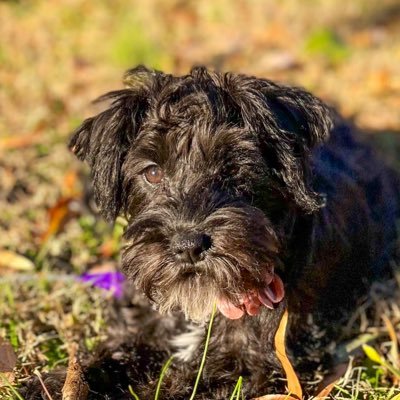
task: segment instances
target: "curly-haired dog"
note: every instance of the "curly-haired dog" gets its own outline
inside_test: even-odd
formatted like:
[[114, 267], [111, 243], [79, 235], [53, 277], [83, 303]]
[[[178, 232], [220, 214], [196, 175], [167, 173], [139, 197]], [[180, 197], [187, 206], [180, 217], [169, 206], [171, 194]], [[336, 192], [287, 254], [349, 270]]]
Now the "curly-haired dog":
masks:
[[194, 68], [188, 76], [177, 77], [139, 67], [126, 72], [126, 88], [106, 94], [103, 98], [112, 101], [107, 110], [85, 121], [73, 135], [70, 145], [73, 152], [91, 166], [96, 201], [103, 215], [111, 221], [123, 212], [129, 222], [124, 236], [127, 243], [122, 255], [122, 270], [147, 296], [160, 314], [147, 308], [135, 341], [141, 355], [131, 381], [144, 400], [150, 397], [162, 363], [173, 353], [178, 358], [164, 380], [163, 399], [188, 398], [204, 346], [206, 325], [215, 301], [218, 309], [198, 399], [228, 399], [238, 376], [244, 376], [244, 394], [249, 398], [268, 393], [268, 377], [281, 370], [273, 346], [273, 339], [284, 308], [288, 307], [290, 318], [289, 345], [296, 363], [307, 349], [306, 324], [327, 329], [354, 308], [358, 297], [365, 292], [371, 280], [389, 273], [389, 261], [393, 254], [396, 232], [395, 222], [399, 214], [399, 179], [368, 148], [353, 137], [352, 128], [317, 98], [303, 90], [240, 74], [211, 72], [202, 67]]

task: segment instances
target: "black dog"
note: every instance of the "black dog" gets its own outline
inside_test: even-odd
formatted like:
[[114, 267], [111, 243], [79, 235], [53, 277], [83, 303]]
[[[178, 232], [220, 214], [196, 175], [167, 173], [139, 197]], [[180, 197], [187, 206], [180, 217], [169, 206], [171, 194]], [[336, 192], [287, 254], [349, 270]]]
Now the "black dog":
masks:
[[[215, 301], [218, 309], [198, 399], [228, 399], [238, 376], [244, 376], [246, 399], [269, 393], [268, 377], [281, 370], [273, 346], [273, 339], [284, 308], [288, 307], [290, 318], [289, 346], [297, 361], [307, 346], [306, 324], [328, 330], [345, 318], [373, 279], [390, 274], [389, 261], [393, 256], [396, 239], [396, 219], [399, 215], [399, 178], [376, 157], [370, 149], [355, 139], [350, 126], [318, 99], [301, 89], [279, 85], [267, 80], [232, 73], [222, 74], [195, 67], [188, 76], [178, 77], [137, 67], [125, 75], [126, 89], [109, 93], [101, 98], [111, 100], [110, 108], [87, 121], [75, 132], [70, 144], [72, 151], [91, 166], [96, 200], [102, 213], [111, 221], [123, 212], [129, 223], [125, 233], [127, 244], [122, 255], [122, 270], [142, 290], [163, 316], [147, 315], [136, 338], [137, 347], [146, 346], [141, 358], [160, 366], [173, 353], [179, 357], [164, 381], [163, 399], [189, 398], [203, 348], [206, 325]], [[148, 368], [139, 362], [134, 377], [138, 393], [144, 399], [151, 398], [160, 368]]]

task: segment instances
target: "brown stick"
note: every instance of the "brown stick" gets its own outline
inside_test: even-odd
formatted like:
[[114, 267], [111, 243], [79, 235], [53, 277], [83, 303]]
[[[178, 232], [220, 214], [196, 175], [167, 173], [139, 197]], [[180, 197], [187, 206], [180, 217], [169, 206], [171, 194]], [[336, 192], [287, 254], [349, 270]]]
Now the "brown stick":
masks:
[[69, 362], [68, 366], [66, 379], [64, 385], [62, 389], [62, 400], [86, 400], [89, 392], [89, 387], [85, 380], [81, 365], [80, 364], [76, 355], [76, 346], [72, 349], [71, 349]]

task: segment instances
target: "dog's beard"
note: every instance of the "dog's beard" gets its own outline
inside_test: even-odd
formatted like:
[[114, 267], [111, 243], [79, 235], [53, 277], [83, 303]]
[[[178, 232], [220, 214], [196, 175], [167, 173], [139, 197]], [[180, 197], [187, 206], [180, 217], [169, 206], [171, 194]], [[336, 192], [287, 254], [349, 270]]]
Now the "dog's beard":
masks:
[[[150, 244], [128, 247], [123, 254], [123, 270], [146, 294], [154, 303], [161, 314], [179, 311], [183, 312], [186, 318], [196, 322], [207, 321], [214, 305], [220, 303], [222, 298], [225, 305], [230, 305], [230, 310], [236, 307], [243, 307], [243, 293], [250, 292], [254, 293], [254, 289], [264, 283], [266, 271], [272, 271], [273, 267], [269, 264], [262, 267], [254, 266], [251, 275], [248, 263], [246, 270], [237, 263], [237, 257], [233, 259], [229, 257], [216, 257], [207, 262], [202, 262], [197, 266], [183, 266], [175, 263], [160, 243]], [[222, 313], [230, 318], [229, 312]]]
[[213, 307], [221, 293], [235, 300], [239, 294], [245, 290], [246, 281], [243, 277], [243, 271], [231, 260], [221, 257], [202, 263], [198, 266], [183, 266], [175, 263], [161, 243], [146, 244], [128, 247], [123, 254], [123, 270], [134, 282], [154, 303], [160, 313], [166, 313], [178, 311], [183, 312], [186, 318], [196, 322], [206, 321], [209, 317]]
[[[126, 236], [129, 241], [122, 254], [122, 268], [125, 273], [154, 303], [161, 313], [182, 311], [186, 318], [197, 322], [206, 321], [209, 317], [214, 304], [222, 299], [231, 312], [236, 306], [243, 307], [243, 299], [248, 293], [252, 295], [265, 284], [266, 274], [273, 274], [278, 249], [277, 238], [274, 232], [270, 229], [264, 216], [259, 210], [250, 207], [241, 209], [231, 207], [216, 211], [207, 220], [208, 224], [207, 228], [212, 232], [212, 247], [204, 260], [192, 265], [177, 263], [170, 250], [169, 241], [170, 233], [163, 231], [165, 225], [166, 215], [151, 214], [141, 216], [127, 229]], [[223, 314], [230, 317], [230, 312]]]
[[156, 293], [154, 297], [160, 313], [167, 313], [172, 311], [179, 310], [183, 312], [186, 318], [196, 322], [206, 321], [209, 317], [218, 295], [218, 289], [212, 281], [210, 282], [208, 278], [198, 274], [183, 278], [166, 290], [161, 290]]

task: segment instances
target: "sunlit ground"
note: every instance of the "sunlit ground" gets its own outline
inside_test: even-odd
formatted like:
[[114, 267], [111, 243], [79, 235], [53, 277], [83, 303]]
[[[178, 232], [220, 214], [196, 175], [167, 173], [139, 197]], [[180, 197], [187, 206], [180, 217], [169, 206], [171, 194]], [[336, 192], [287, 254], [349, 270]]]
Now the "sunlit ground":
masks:
[[[67, 137], [83, 118], [94, 112], [90, 101], [106, 91], [121, 87], [120, 79], [124, 70], [140, 63], [172, 73], [185, 74], [193, 64], [204, 64], [214, 69], [239, 71], [303, 86], [332, 104], [368, 132], [376, 134], [374, 139], [391, 160], [397, 162], [399, 146], [396, 137], [400, 131], [400, 3], [396, 0], [379, 1], [361, 0], [342, 2], [335, 0], [279, 1], [195, 1], [151, 0], [146, 1], [98, 0], [20, 1], [0, 2], [0, 337], [11, 343], [18, 357], [16, 372], [8, 377], [16, 382], [32, 374], [34, 369], [45, 371], [67, 363], [69, 344], [81, 340], [83, 347], [90, 351], [106, 337], [109, 299], [96, 290], [83, 287], [74, 278], [91, 267], [113, 268], [117, 263], [122, 226], [111, 227], [94, 217], [82, 195], [85, 170], [66, 150]], [[343, 390], [335, 398], [377, 398], [385, 399], [398, 392], [389, 390], [397, 385], [399, 377], [386, 366], [359, 358], [353, 361], [354, 369], [349, 368]], [[398, 368], [399, 358], [389, 334], [390, 328], [380, 320], [359, 323], [360, 334], [374, 333], [377, 340], [370, 342], [390, 364]], [[396, 302], [383, 303], [382, 308], [397, 331], [400, 324], [400, 313]], [[7, 387], [0, 390], [0, 398], [10, 399]]]

